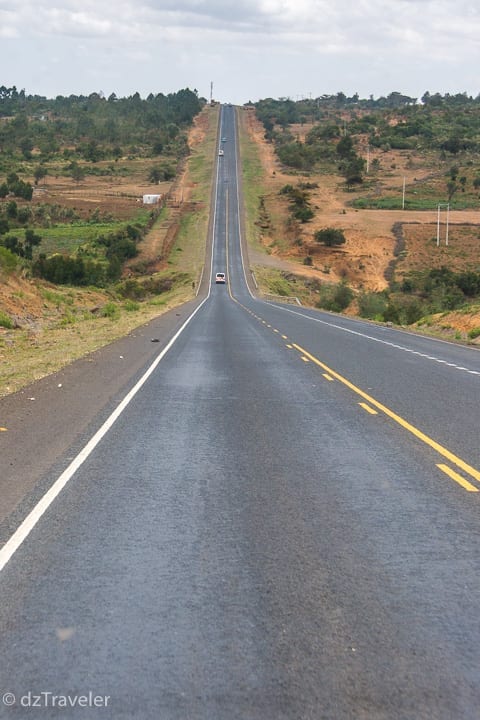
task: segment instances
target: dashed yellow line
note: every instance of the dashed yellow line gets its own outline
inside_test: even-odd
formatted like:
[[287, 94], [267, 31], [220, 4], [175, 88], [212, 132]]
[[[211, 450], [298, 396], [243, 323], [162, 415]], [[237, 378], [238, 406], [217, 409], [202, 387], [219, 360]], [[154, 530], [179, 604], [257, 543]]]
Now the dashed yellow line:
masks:
[[375, 409], [371, 408], [368, 404], [360, 402], [359, 405], [361, 407], [367, 412], [370, 414], [375, 415], [379, 414], [378, 413]]
[[437, 467], [450, 477], [452, 479], [459, 484], [466, 490], [469, 492], [478, 492], [478, 489], [460, 475], [446, 465], [444, 464], [437, 464]]
[[338, 373], [334, 371], [307, 351], [300, 346], [294, 343], [293, 347], [314, 363], [365, 400], [375, 408], [385, 414], [421, 441], [426, 444], [477, 481], [480, 482], [480, 471], [470, 465], [408, 422], [384, 405], [379, 402]]
[[[394, 412], [325, 364], [302, 347], [294, 343], [286, 343], [286, 349], [296, 349], [301, 355], [301, 359], [306, 363], [311, 361], [323, 370], [322, 376], [331, 383], [336, 379], [366, 401], [357, 403], [368, 413], [375, 416], [380, 411], [389, 417], [410, 433], [476, 480], [480, 483], [480, 471], [473, 467]], [[461, 475], [443, 463], [438, 463], [437, 467], [449, 477], [469, 492], [478, 492], [479, 490]], [[255, 316], [258, 320], [272, 330], [269, 324], [259, 316]], [[281, 335], [282, 339], [286, 340], [289, 336]], [[280, 332], [274, 328], [275, 333]], [[237, 299], [234, 300], [241, 305]]]

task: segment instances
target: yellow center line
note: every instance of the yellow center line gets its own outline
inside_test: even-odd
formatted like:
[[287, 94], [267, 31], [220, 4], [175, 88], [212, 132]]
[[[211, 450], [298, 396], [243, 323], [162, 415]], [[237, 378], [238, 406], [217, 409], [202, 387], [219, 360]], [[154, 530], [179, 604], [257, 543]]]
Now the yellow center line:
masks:
[[328, 381], [331, 382], [335, 381], [334, 380], [331, 376], [326, 373], [323, 373], [323, 377]]
[[367, 412], [373, 415], [375, 415], [379, 413], [367, 404], [362, 402], [361, 402], [357, 404], [361, 407]]
[[300, 346], [294, 343], [293, 347], [314, 363], [376, 408], [385, 414], [413, 435], [475, 479], [480, 482], [480, 471], [471, 466], [446, 448], [441, 445], [384, 405], [379, 402], [338, 373], [334, 371]]
[[437, 464], [437, 467], [450, 477], [452, 479], [463, 487], [469, 492], [478, 492], [478, 489], [470, 483], [464, 478], [460, 475], [447, 466], [443, 464]]

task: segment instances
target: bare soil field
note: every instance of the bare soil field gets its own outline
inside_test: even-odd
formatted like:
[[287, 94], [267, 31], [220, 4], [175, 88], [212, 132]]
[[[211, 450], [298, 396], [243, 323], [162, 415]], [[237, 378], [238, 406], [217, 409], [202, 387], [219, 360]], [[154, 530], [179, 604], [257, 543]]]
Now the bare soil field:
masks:
[[[466, 210], [449, 212], [449, 249], [445, 249], [445, 212], [441, 213], [441, 245], [437, 252], [436, 244], [431, 242], [437, 231], [437, 211], [354, 209], [348, 205], [355, 195], [344, 190], [341, 178], [329, 175], [305, 176], [284, 172], [277, 159], [272, 144], [265, 141], [263, 126], [256, 118], [253, 110], [247, 110], [243, 115], [248, 132], [257, 145], [265, 172], [265, 183], [268, 188], [266, 203], [272, 223], [262, 231], [262, 243], [269, 256], [280, 260], [278, 267], [306, 275], [314, 275], [325, 281], [326, 267], [329, 281], [337, 282], [345, 278], [353, 287], [371, 290], [383, 290], [388, 284], [385, 273], [396, 256], [398, 227], [403, 234], [405, 245], [401, 269], [402, 275], [412, 269], [424, 267], [426, 261], [434, 267], [448, 264], [454, 270], [479, 265], [478, 254], [480, 247], [480, 212]], [[301, 181], [318, 184], [317, 188], [309, 190], [315, 215], [313, 220], [301, 226], [293, 244], [291, 237], [282, 242], [287, 218], [286, 201], [278, 193], [285, 184], [296, 184]], [[401, 193], [405, 177], [406, 183], [421, 182], [433, 172], [430, 167], [421, 167], [406, 151], [388, 152], [373, 149], [370, 154], [371, 164], [377, 157], [382, 167], [389, 168], [383, 183]], [[330, 249], [319, 245], [313, 239], [315, 231], [326, 226], [343, 229], [347, 242], [341, 249]], [[292, 133], [301, 138], [307, 133], [309, 126], [292, 126]], [[313, 269], [301, 265], [307, 254], [313, 258]], [[284, 264], [293, 261], [290, 266]]]
[[[271, 266], [304, 277], [314, 277], [323, 282], [339, 282], [345, 279], [355, 290], [378, 291], [387, 288], [389, 275], [400, 281], [411, 271], [447, 266], [456, 271], [471, 270], [480, 271], [480, 212], [476, 210], [450, 211], [448, 241], [446, 246], [446, 213], [443, 209], [440, 214], [439, 243], [437, 247], [437, 211], [353, 209], [349, 204], [355, 195], [345, 190], [340, 176], [292, 174], [283, 170], [275, 154], [273, 145], [265, 140], [263, 127], [251, 109], [242, 112], [242, 123], [257, 146], [264, 170], [266, 220], [260, 223], [262, 251], [250, 250], [252, 264]], [[407, 187], [436, 178], [438, 183], [444, 182], [443, 174], [406, 151], [389, 151], [371, 150], [368, 155], [371, 164], [376, 158], [383, 169], [378, 185], [402, 196], [404, 178]], [[314, 220], [296, 227], [295, 234], [289, 234], [287, 201], [278, 193], [285, 184], [314, 183], [319, 185], [309, 191], [315, 215]], [[463, 333], [480, 326], [480, 311], [469, 313], [444, 313], [438, 319], [439, 331], [448, 330], [444, 334], [450, 337], [453, 329]], [[347, 240], [341, 248], [325, 248], [314, 241], [314, 231], [327, 227], [341, 228]], [[308, 131], [309, 126], [291, 127], [292, 133], [302, 139]], [[302, 263], [308, 254], [312, 259], [312, 267]], [[430, 330], [435, 330], [435, 317], [430, 321]]]

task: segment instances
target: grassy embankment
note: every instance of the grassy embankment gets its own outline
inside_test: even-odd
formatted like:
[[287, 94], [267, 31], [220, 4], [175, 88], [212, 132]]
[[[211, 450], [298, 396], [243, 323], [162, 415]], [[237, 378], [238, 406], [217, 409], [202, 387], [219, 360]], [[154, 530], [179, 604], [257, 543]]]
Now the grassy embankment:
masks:
[[[215, 153], [218, 109], [208, 109], [211, 114], [204, 137], [193, 149], [187, 165], [187, 178], [193, 187], [191, 199], [195, 204], [191, 210], [182, 214], [178, 234], [165, 270], [156, 274], [158, 278], [176, 276], [180, 278], [169, 291], [142, 301], [121, 299], [115, 286], [104, 289], [54, 286], [44, 282], [22, 278], [20, 268], [14, 269], [0, 265], [0, 287], [13, 308], [22, 308], [29, 319], [17, 328], [9, 327], [9, 312], [1, 311], [5, 326], [0, 328], [0, 396], [19, 390], [31, 382], [54, 372], [73, 361], [127, 334], [135, 328], [193, 297], [192, 280], [198, 281], [203, 265], [210, 207], [210, 193]], [[64, 226], [48, 229], [42, 249], [49, 250], [72, 249], [86, 240], [85, 226]], [[159, 221], [166, 222], [163, 214]]]
[[[282, 218], [274, 217], [262, 218], [262, 198], [272, 191], [272, 179], [267, 178], [265, 169], [262, 164], [257, 143], [252, 139], [245, 126], [245, 119], [241, 117], [239, 125], [239, 136], [242, 165], [242, 174], [245, 220], [245, 229], [248, 246], [254, 251], [255, 255], [264, 254], [266, 262], [250, 262], [252, 268], [261, 293], [288, 296], [297, 296], [305, 299], [310, 297], [310, 291], [300, 283], [285, 278], [285, 273], [278, 269], [269, 265], [267, 261], [269, 250], [261, 241], [261, 222], [267, 222], [271, 230], [282, 225]], [[281, 239], [277, 233], [273, 242], [278, 245]]]

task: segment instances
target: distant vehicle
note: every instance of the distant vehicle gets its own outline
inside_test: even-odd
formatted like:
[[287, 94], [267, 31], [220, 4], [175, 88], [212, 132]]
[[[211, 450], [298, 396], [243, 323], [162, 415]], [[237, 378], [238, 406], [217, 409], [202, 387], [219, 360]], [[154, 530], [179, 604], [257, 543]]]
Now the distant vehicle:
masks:
[[227, 138], [226, 137], [222, 137], [222, 141], [223, 143], [227, 141]]
[[224, 153], [223, 149], [220, 149], [219, 152], [219, 156], [223, 156], [224, 154]]
[[217, 272], [215, 278], [215, 283], [218, 284], [225, 284], [226, 282], [226, 277], [225, 273], [221, 272]]

